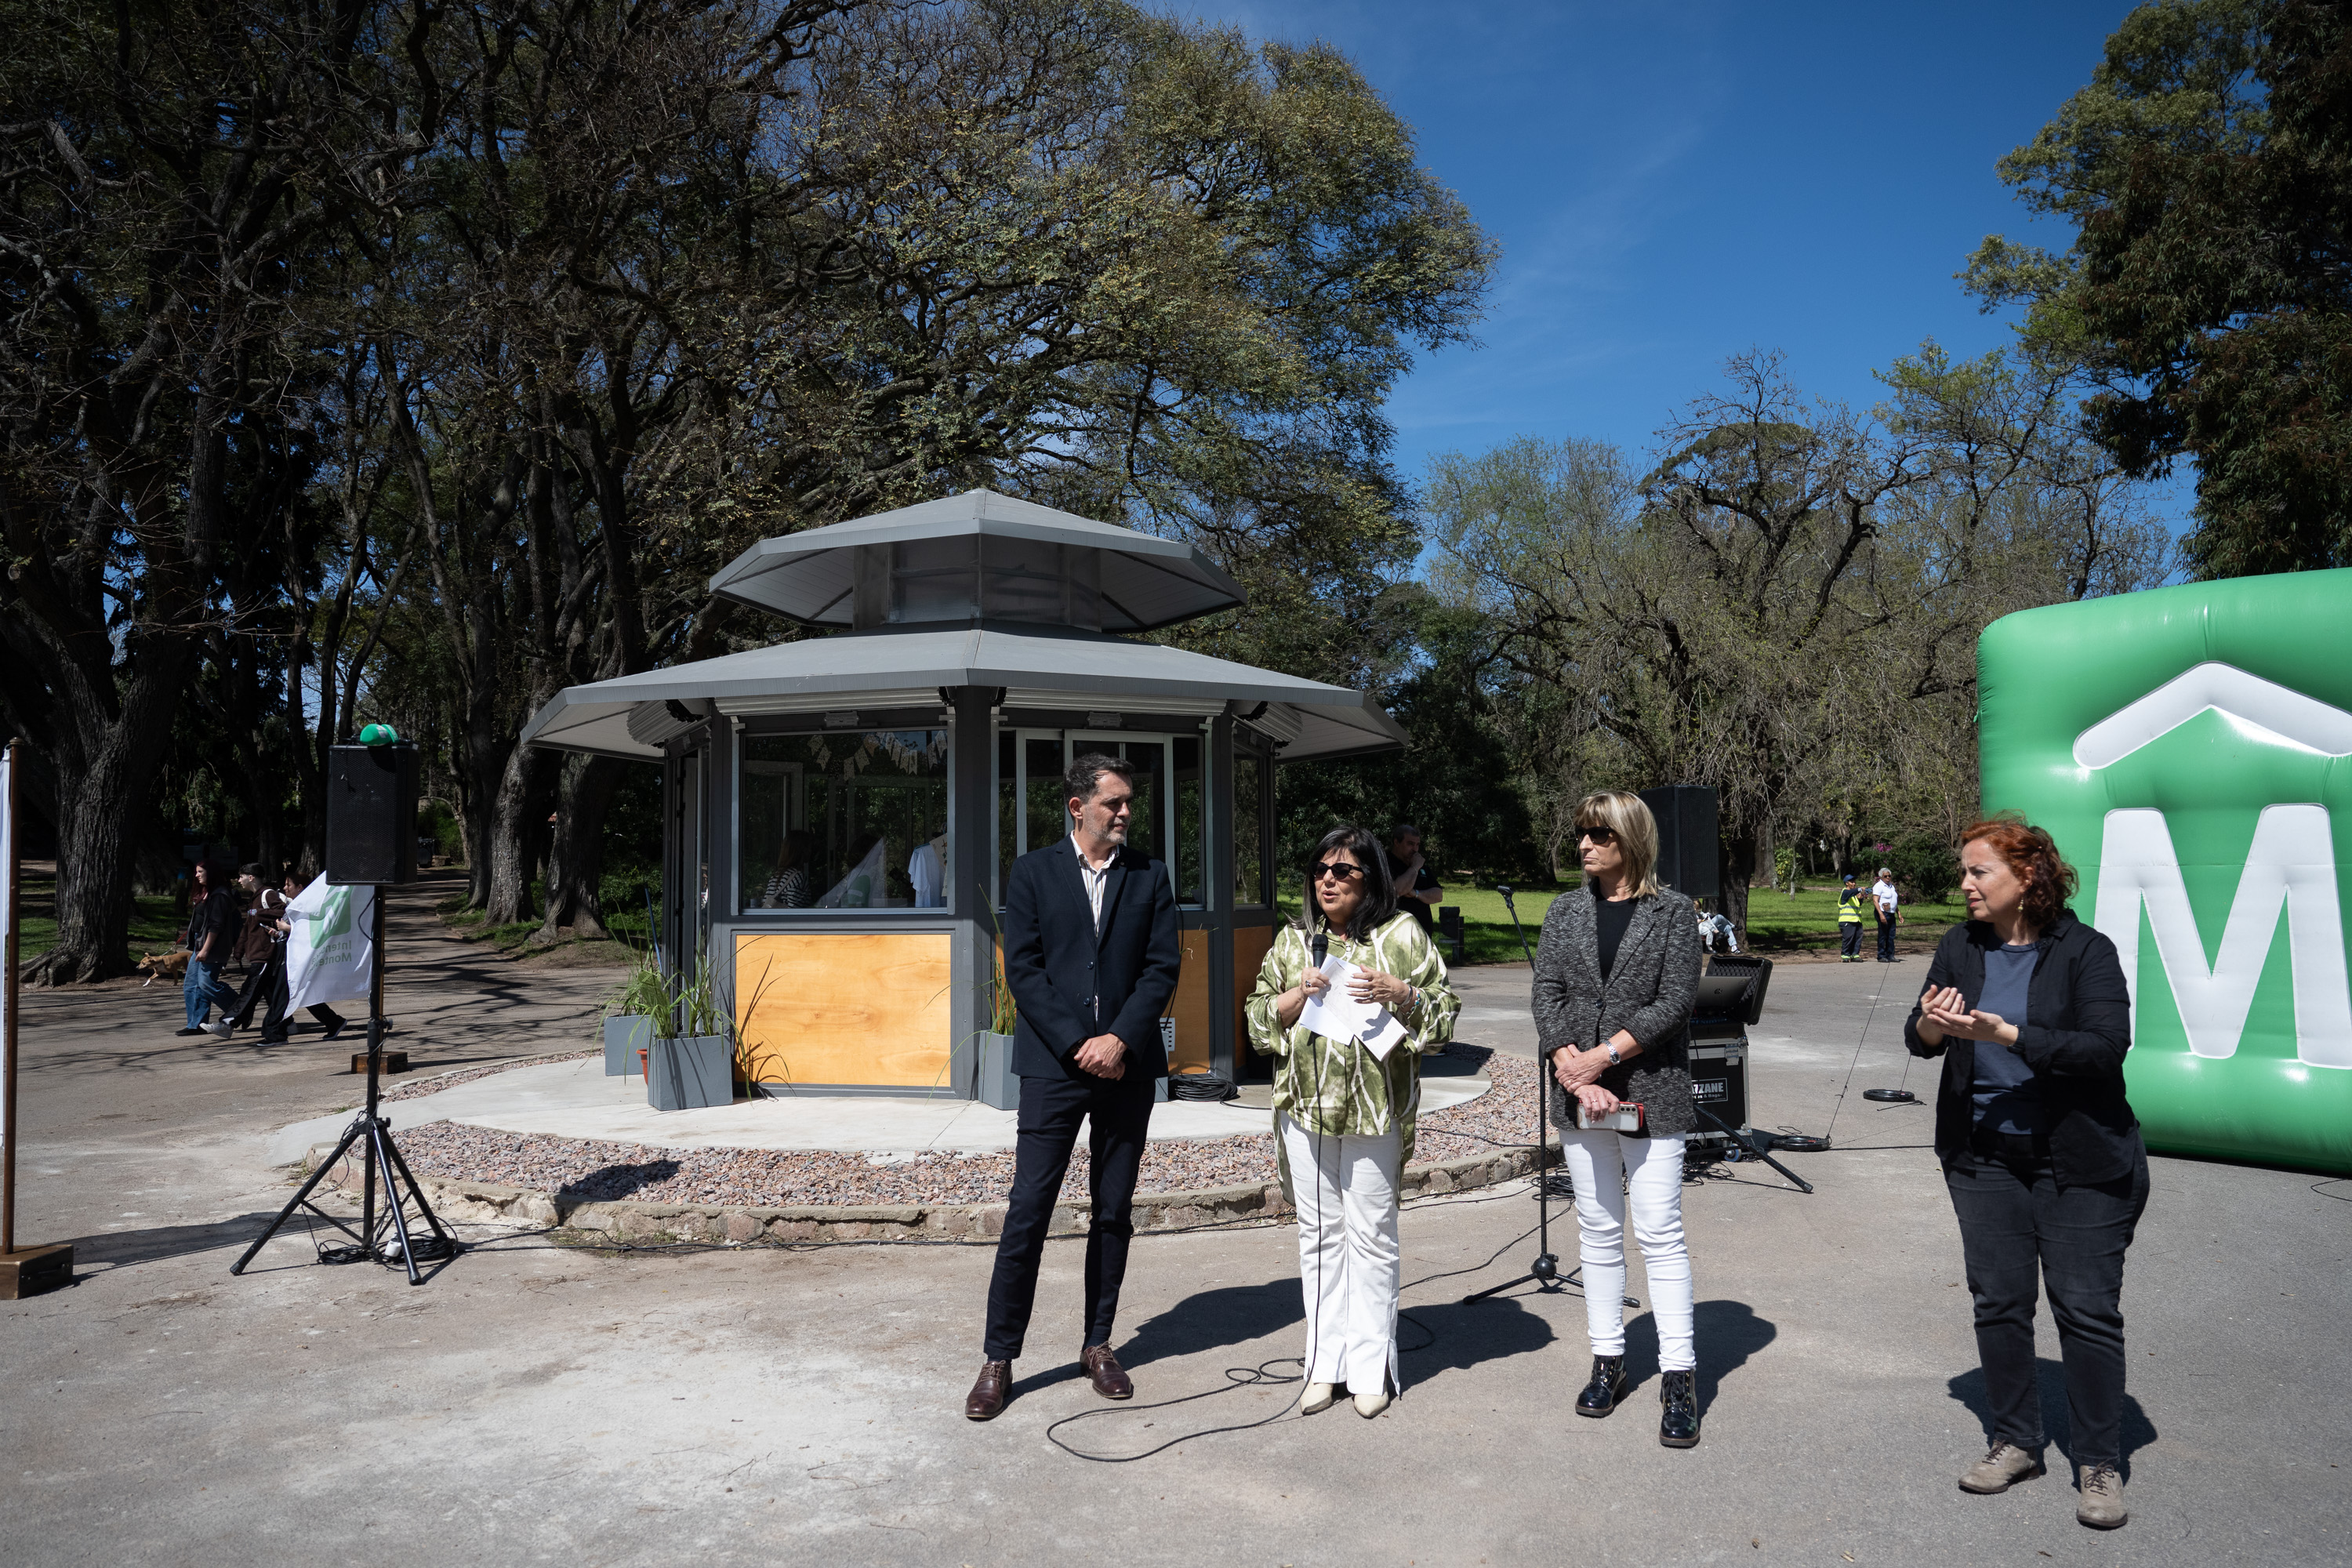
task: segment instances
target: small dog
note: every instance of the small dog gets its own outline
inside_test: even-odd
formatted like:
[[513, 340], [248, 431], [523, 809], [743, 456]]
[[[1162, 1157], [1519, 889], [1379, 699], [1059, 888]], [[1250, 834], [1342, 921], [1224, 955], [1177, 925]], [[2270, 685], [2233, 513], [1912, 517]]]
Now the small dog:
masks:
[[149, 976], [141, 988], [152, 985], [157, 980], [182, 981], [193, 953], [184, 950], [167, 953], [144, 955], [137, 965], [137, 971]]

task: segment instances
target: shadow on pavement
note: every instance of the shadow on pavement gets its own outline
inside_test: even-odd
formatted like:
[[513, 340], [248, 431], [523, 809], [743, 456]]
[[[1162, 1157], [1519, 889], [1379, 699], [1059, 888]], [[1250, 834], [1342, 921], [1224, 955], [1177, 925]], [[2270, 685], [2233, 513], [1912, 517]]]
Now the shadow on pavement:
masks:
[[[2037, 1384], [2046, 1438], [2059, 1451], [2072, 1457], [2071, 1415], [2062, 1361], [2037, 1357]], [[2137, 1450], [2155, 1441], [2158, 1435], [2137, 1399], [2126, 1393], [2123, 1400], [2119, 1436], [2121, 1467], [2128, 1482], [2131, 1459]], [[1949, 1394], [1977, 1416], [1990, 1440], [1993, 1420], [1980, 1366], [1948, 1379]]]
[[104, 1233], [73, 1239], [76, 1265], [99, 1264], [125, 1267], [248, 1244], [275, 1215], [274, 1211], [246, 1214], [232, 1219], [203, 1225], [172, 1226]]
[[1171, 1360], [1225, 1346], [1248, 1343], [1303, 1321], [1303, 1299], [1296, 1276], [1286, 1276], [1262, 1285], [1226, 1287], [1197, 1292], [1141, 1323], [1119, 1353], [1122, 1363], [1131, 1368], [1160, 1360]]
[[1552, 1345], [1556, 1337], [1549, 1322], [1528, 1310], [1514, 1297], [1500, 1296], [1475, 1302], [1456, 1302], [1409, 1308], [1410, 1321], [1400, 1325], [1400, 1338], [1415, 1322], [1433, 1336], [1431, 1343], [1400, 1347], [1401, 1360], [1411, 1373], [1410, 1383], [1426, 1383], [1445, 1371], [1469, 1369], [1486, 1362], [1533, 1353]]
[[[1721, 1381], [1777, 1338], [1777, 1325], [1758, 1316], [1748, 1304], [1727, 1299], [1696, 1302], [1694, 1332], [1697, 1360], [1696, 1390], [1702, 1413], [1712, 1404]], [[1645, 1310], [1636, 1317], [1628, 1311], [1625, 1370], [1630, 1389], [1654, 1380], [1659, 1372], [1658, 1340], [1654, 1314]]]

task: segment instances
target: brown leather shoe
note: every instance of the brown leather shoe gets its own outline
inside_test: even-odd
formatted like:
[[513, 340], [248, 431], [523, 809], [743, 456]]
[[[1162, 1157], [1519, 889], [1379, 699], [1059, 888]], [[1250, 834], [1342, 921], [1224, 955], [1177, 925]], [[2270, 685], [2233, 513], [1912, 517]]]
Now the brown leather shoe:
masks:
[[969, 1420], [981, 1421], [994, 1419], [1003, 1409], [1012, 1382], [1009, 1361], [990, 1361], [985, 1363], [965, 1402], [964, 1414]]
[[1109, 1345], [1106, 1344], [1084, 1347], [1081, 1359], [1097, 1394], [1108, 1399], [1123, 1400], [1130, 1398], [1134, 1392], [1131, 1381], [1120, 1365]]

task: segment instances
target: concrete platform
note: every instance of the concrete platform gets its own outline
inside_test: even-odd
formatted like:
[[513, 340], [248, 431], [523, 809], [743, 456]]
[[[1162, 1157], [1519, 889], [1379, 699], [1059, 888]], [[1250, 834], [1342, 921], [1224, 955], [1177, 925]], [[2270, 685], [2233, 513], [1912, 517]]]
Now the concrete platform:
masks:
[[[704, 1110], [662, 1112], [650, 1109], [639, 1077], [604, 1077], [601, 1057], [509, 1069], [383, 1108], [395, 1130], [444, 1120], [512, 1131], [671, 1148], [737, 1148], [855, 1151], [908, 1155], [929, 1151], [984, 1152], [1012, 1148], [1018, 1114], [971, 1101], [882, 1097], [814, 1096], [750, 1100]], [[1153, 1141], [1212, 1139], [1271, 1131], [1269, 1089], [1245, 1085], [1243, 1099], [1220, 1104], [1174, 1101], [1156, 1106], [1150, 1123]], [[266, 1160], [272, 1165], [291, 1164], [318, 1144], [333, 1142], [352, 1121], [348, 1111], [296, 1121], [269, 1134]], [[1443, 1060], [1423, 1083], [1423, 1109], [1432, 1110], [1469, 1101], [1486, 1090], [1486, 1077], [1443, 1073]]]

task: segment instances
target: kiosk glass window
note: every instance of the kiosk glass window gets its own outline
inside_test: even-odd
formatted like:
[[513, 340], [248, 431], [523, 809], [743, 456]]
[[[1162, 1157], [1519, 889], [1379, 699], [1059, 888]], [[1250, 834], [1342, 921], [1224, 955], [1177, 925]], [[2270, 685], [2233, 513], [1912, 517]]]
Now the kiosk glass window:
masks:
[[1261, 907], [1273, 903], [1265, 849], [1266, 822], [1270, 813], [1269, 764], [1260, 756], [1237, 750], [1234, 756], [1233, 816], [1234, 829], [1234, 900], [1237, 907]]
[[743, 910], [909, 910], [946, 908], [949, 795], [948, 732], [945, 729], [746, 736], [741, 742], [738, 885]]
[[1178, 903], [1196, 907], [1204, 904], [1205, 795], [1203, 770], [1204, 744], [1199, 736], [1176, 736], [1171, 741], [1173, 805], [1174, 852], [1170, 863], [1176, 883]]

